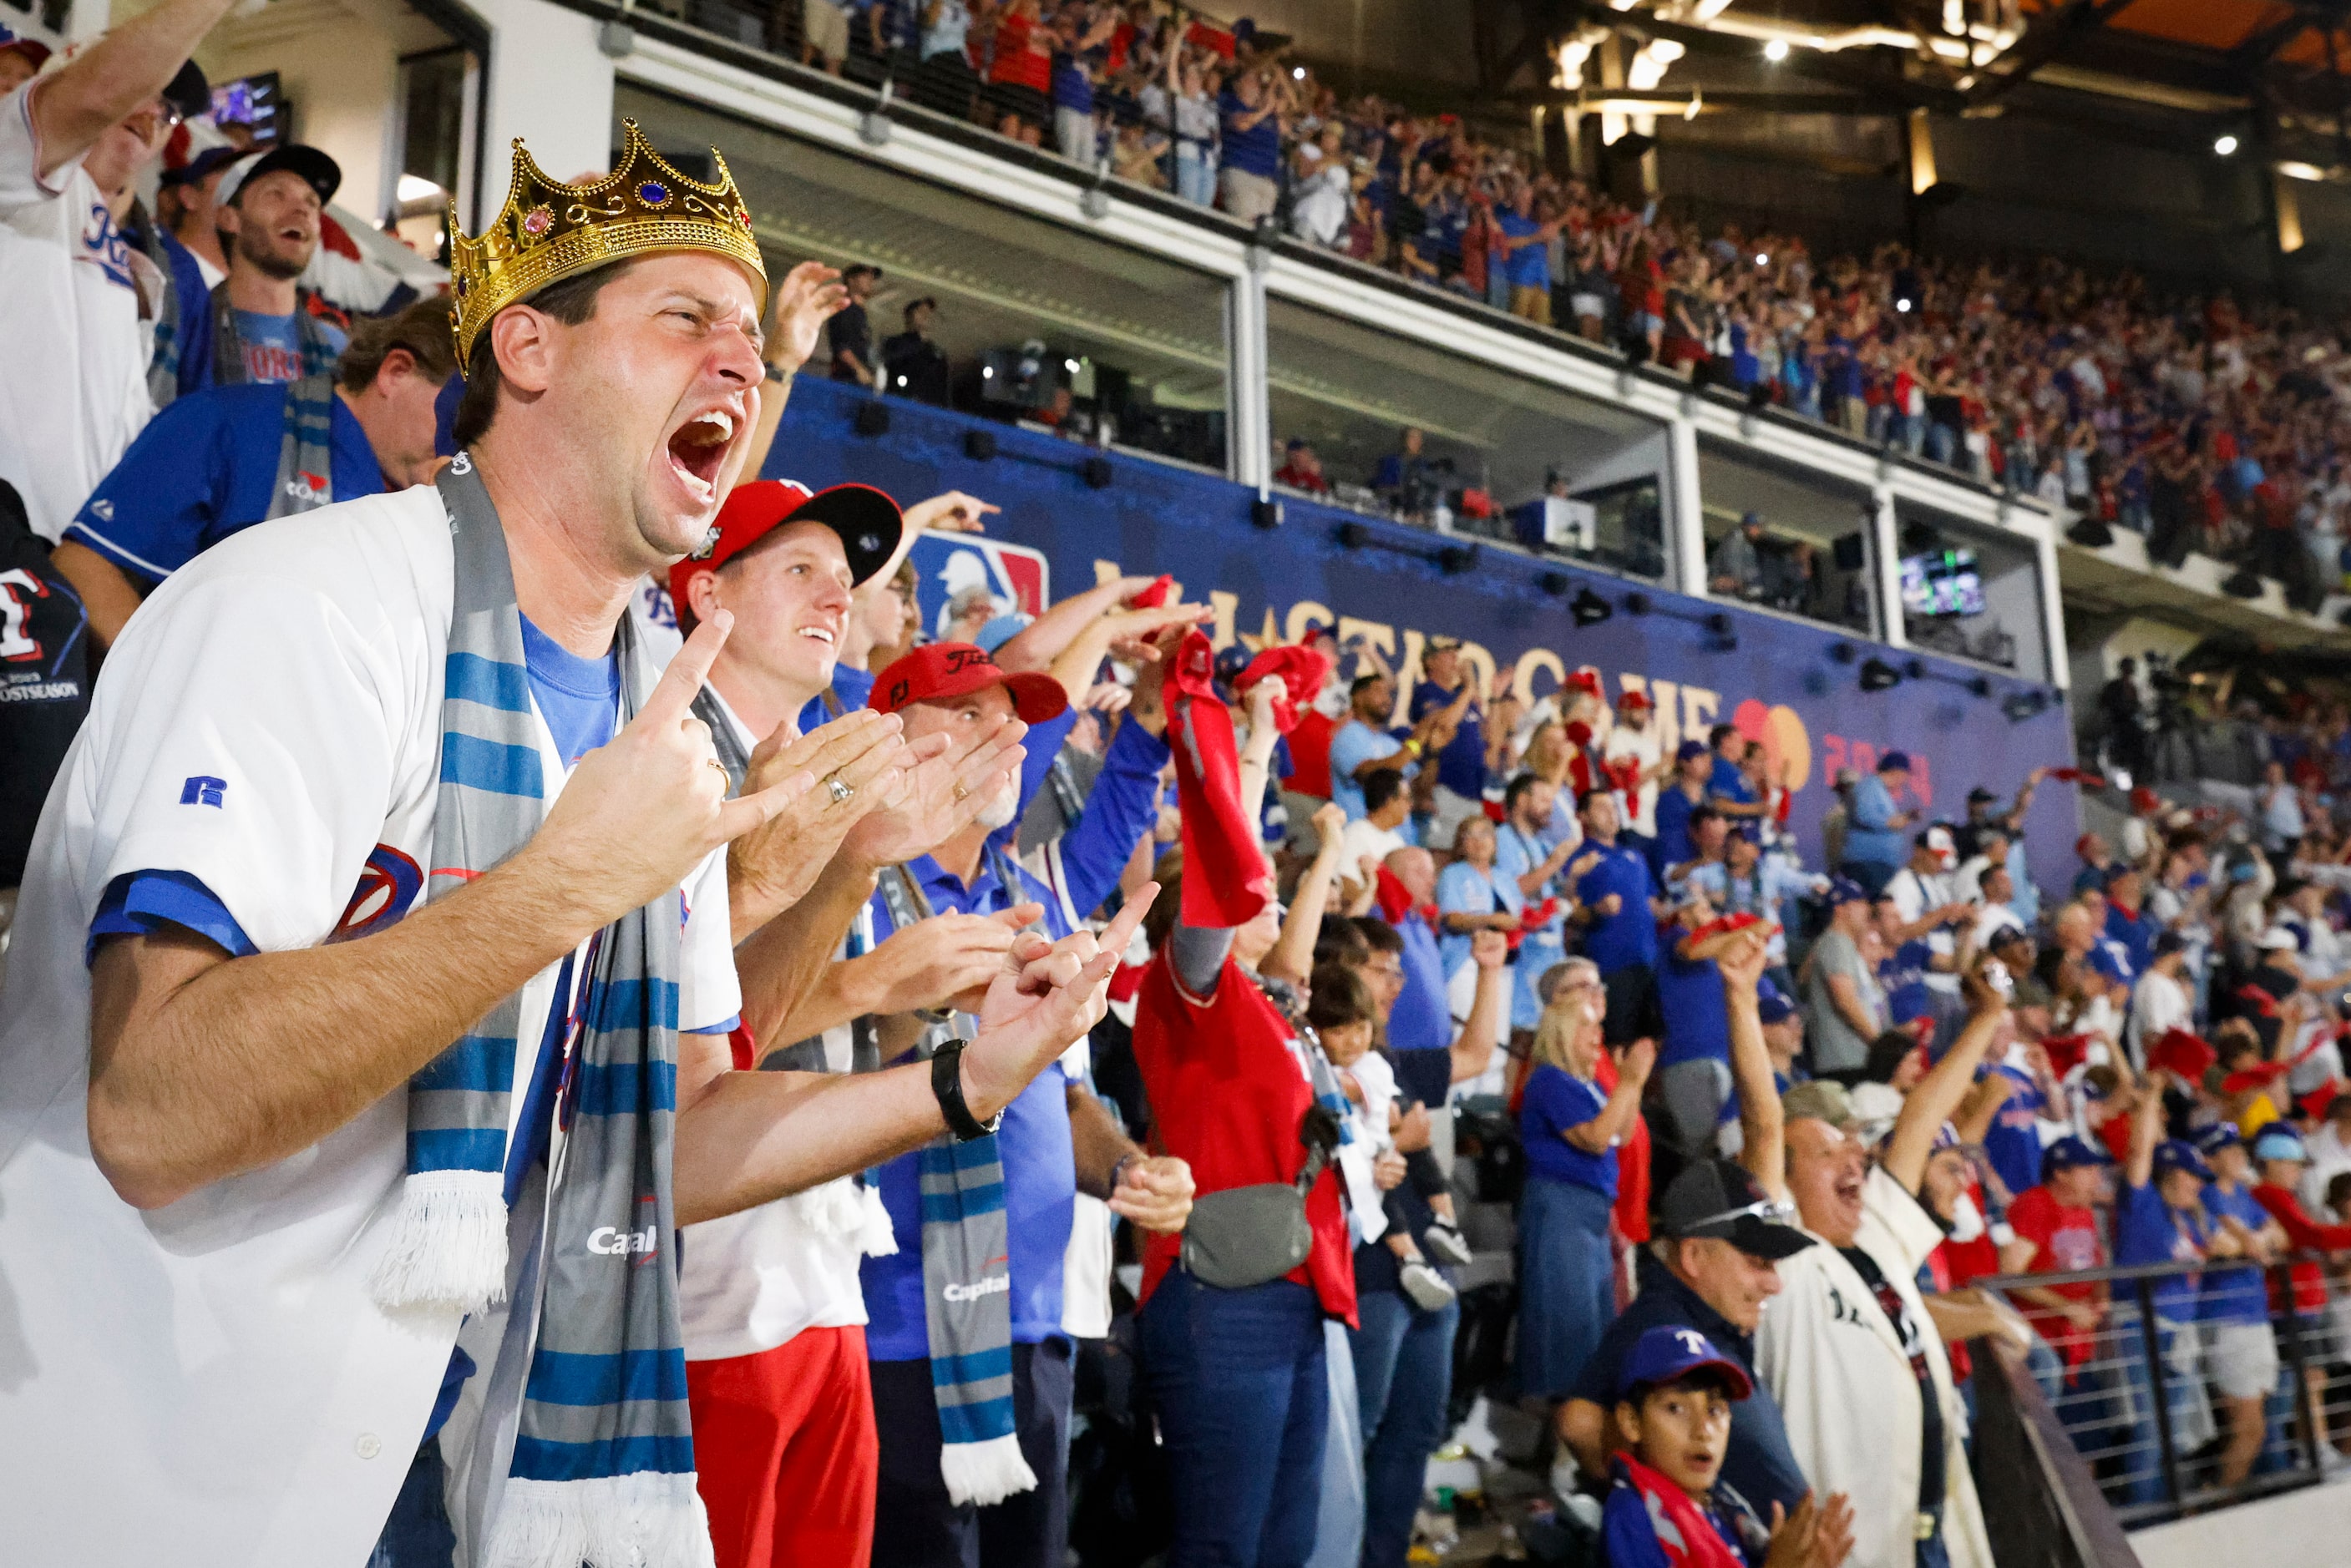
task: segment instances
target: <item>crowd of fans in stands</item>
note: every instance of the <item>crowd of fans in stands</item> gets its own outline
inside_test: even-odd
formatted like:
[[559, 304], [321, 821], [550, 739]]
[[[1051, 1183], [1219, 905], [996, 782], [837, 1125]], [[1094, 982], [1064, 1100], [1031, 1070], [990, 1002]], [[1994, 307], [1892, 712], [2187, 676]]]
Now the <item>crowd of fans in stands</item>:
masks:
[[[1329, 639], [1211, 655], [1162, 582], [1114, 579], [1037, 618], [973, 617], [970, 630], [1008, 676], [1050, 687], [1022, 807], [961, 876], [940, 870], [925, 919], [1000, 915], [1031, 896], [1095, 917], [1155, 879], [1166, 888], [1113, 992], [1122, 1007], [1046, 1107], [1060, 1141], [1005, 1127], [1005, 1186], [1046, 1196], [1010, 1221], [1018, 1377], [1061, 1417], [1019, 1434], [1038, 1496], [942, 1503], [937, 1420], [914, 1234], [851, 1254], [831, 1303], [872, 1330], [882, 1562], [919, 1555], [918, 1525], [1038, 1542], [1071, 1499], [1066, 1346], [1124, 1334], [1161, 1434], [1115, 1462], [1169, 1469], [1176, 1561], [1405, 1561], [1428, 1458], [1454, 1428], [1465, 1270], [1496, 1249], [1515, 1260], [1496, 1335], [1515, 1346], [1475, 1387], [1539, 1410], [1558, 1460], [1544, 1529], [1597, 1531], [1622, 1568], [1674, 1559], [1825, 1568], [1854, 1561], [1990, 1568], [1968, 1452], [1970, 1340], [2007, 1340], [2043, 1379], [2118, 1501], [2162, 1497], [2137, 1307], [2096, 1282], [1985, 1292], [1981, 1278], [2146, 1262], [2220, 1265], [2166, 1277], [2153, 1299], [2177, 1462], [2229, 1486], [2284, 1460], [2282, 1327], [2300, 1337], [2323, 1444], [2351, 1342], [2331, 1256], [2350, 1251], [2351, 1104], [2338, 1044], [2351, 954], [2335, 928], [2351, 879], [2307, 756], [2285, 756], [2253, 822], [2184, 815], [2144, 794], [2117, 845], [2085, 836], [2069, 886], [2053, 846], [2024, 843], [2038, 773], [1937, 820], [1897, 751], [1837, 791], [1813, 865], [1789, 829], [1793, 796], [1767, 749], [1729, 724], [1669, 745], [1644, 690], [1585, 672], [1529, 708], [1437, 637], [1416, 670]], [[2058, 275], [2003, 302], [1998, 276], [1911, 267], [1897, 254], [1814, 269], [1792, 240], [1709, 242], [1536, 175], [1446, 125], [1353, 110], [1261, 67], [1238, 32], [1186, 44], [1234, 67], [1214, 165], [1221, 202], [1265, 216], [1290, 170], [1293, 222], [1345, 172], [1350, 245], [1540, 322], [1562, 289], [1576, 326], [1947, 460], [2046, 475], [2124, 508], [2131, 462], [2258, 463], [2257, 503], [2304, 458], [2255, 431], [2306, 338], [2243, 327], [2224, 302], [2184, 327]], [[145, 108], [113, 155], [114, 255], [150, 299], [131, 388], [162, 409], [56, 511], [36, 514], [104, 649], [155, 585], [229, 535], [297, 505], [426, 482], [452, 444], [446, 312], [434, 300], [342, 325], [310, 282], [333, 166], [303, 148], [174, 161], [172, 220], [151, 219], [125, 192], [197, 99]], [[1145, 57], [1146, 15], [1018, 1], [990, 17], [998, 53], [968, 85], [1014, 129], [1083, 151], [1058, 70], [1003, 62], [1008, 30], [1042, 60], [1119, 47], [1137, 99], [1167, 68], [1188, 93], [1198, 60]], [[831, 691], [862, 703], [878, 670], [928, 642], [894, 568], [859, 600], [860, 643]], [[813, 266], [782, 282], [773, 351], [787, 379], [850, 296]], [[1123, 1200], [1120, 1282], [1067, 1262], [1079, 1195]], [[1115, 1476], [1074, 1497], [1078, 1530], [1118, 1527]], [[977, 526], [984, 504], [950, 495], [911, 519]], [[1302, 140], [1267, 165], [1240, 149], [1267, 125]], [[1291, 1256], [1273, 1232], [1288, 1192], [1310, 1239]], [[1509, 1215], [1499, 1244], [1473, 1237], [1472, 1205]], [[1190, 1228], [1148, 1202], [1197, 1186]], [[890, 1189], [915, 1228], [911, 1155]], [[924, 925], [893, 905], [882, 951]], [[935, 0], [921, 28], [952, 27], [962, 0]]]
[[[1919, 256], [1890, 243], [1870, 255], [1814, 259], [1802, 236], [1676, 221], [1654, 202], [1633, 207], [1543, 168], [1523, 147], [1485, 139], [1451, 114], [1416, 114], [1370, 95], [1348, 100], [1246, 19], [1225, 26], [1155, 2], [956, 0], [849, 5], [875, 61], [912, 60], [916, 99], [1249, 222], [1277, 221], [1296, 239], [1602, 343], [1809, 419], [2147, 536], [2152, 553], [2172, 563], [2192, 548], [2302, 587], [2343, 581], [2351, 485], [2343, 470], [2345, 349], [2337, 323], [2214, 293], [2166, 297], [2135, 276], [2101, 277], [2058, 259], [1973, 263]], [[833, 0], [805, 0], [810, 28], [826, 20]]]

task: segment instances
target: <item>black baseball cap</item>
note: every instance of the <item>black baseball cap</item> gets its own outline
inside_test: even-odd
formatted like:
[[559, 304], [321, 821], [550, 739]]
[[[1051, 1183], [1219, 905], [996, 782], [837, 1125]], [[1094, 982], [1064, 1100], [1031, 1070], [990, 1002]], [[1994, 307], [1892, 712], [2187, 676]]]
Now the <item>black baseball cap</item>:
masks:
[[1708, 1158], [1691, 1163], [1672, 1181], [1657, 1203], [1656, 1231], [1667, 1239], [1722, 1238], [1752, 1256], [1776, 1261], [1791, 1256], [1813, 1244], [1813, 1239], [1787, 1220], [1795, 1213], [1792, 1203], [1771, 1201], [1747, 1170], [1727, 1159]]
[[196, 119], [211, 110], [212, 103], [211, 88], [204, 72], [192, 59], [183, 62], [160, 96], [184, 120]]
[[340, 185], [341, 175], [339, 164], [327, 154], [314, 147], [302, 144], [286, 144], [267, 150], [233, 167], [216, 192], [216, 199], [224, 204], [233, 204], [245, 187], [264, 175], [282, 171], [292, 172], [315, 191], [322, 205], [331, 201]]

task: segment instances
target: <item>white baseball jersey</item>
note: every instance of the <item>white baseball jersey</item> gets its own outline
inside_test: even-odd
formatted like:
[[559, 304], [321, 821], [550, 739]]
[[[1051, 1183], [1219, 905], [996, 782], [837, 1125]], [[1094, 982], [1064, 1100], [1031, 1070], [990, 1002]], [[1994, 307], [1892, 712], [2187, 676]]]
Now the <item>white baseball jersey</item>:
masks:
[[30, 108], [38, 77], [0, 99], [0, 343], [6, 344], [7, 372], [0, 375], [0, 478], [17, 488], [36, 533], [54, 542], [153, 412], [145, 378], [152, 345], [141, 318], [132, 252], [78, 158], [43, 177]]
[[[32, 850], [0, 1013], [0, 1294], [13, 1314], [0, 1343], [0, 1472], [10, 1476], [12, 1553], [25, 1562], [102, 1568], [153, 1563], [160, 1543], [192, 1568], [301, 1568], [365, 1560], [416, 1450], [458, 1333], [454, 1314], [389, 1319], [366, 1293], [405, 1176], [405, 1091], [395, 1091], [310, 1148], [144, 1213], [121, 1201], [91, 1160], [87, 1134], [90, 984], [83, 949], [109, 883], [135, 871], [171, 871], [202, 885], [263, 953], [374, 933], [403, 914], [429, 870], [454, 565], [448, 516], [431, 487], [349, 503], [242, 531], [172, 576], [134, 618], [111, 652], [90, 713], [52, 788]], [[690, 877], [680, 985], [680, 1025], [708, 1029], [737, 1012], [722, 853]], [[558, 995], [554, 965], [523, 987], [517, 1080], [528, 1073]], [[541, 723], [543, 777], [565, 777]]]

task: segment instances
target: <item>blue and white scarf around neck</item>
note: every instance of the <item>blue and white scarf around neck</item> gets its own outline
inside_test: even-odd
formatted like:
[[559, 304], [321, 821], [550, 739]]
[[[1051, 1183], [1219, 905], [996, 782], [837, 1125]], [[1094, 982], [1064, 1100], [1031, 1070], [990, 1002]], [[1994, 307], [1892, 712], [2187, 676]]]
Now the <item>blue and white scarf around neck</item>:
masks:
[[[483, 1560], [490, 1568], [589, 1564], [595, 1568], [707, 1568], [713, 1554], [695, 1479], [674, 1250], [672, 1152], [675, 1104], [682, 895], [674, 889], [605, 928], [590, 944], [563, 1061], [559, 1112], [567, 1132], [548, 1182], [538, 1326], [510, 1468]], [[515, 588], [503, 532], [481, 477], [463, 452], [436, 482], [455, 535], [455, 592], [445, 667], [441, 761], [427, 897], [444, 897], [502, 863], [539, 828], [546, 790]], [[408, 1168], [393, 1241], [371, 1285], [383, 1307], [481, 1310], [505, 1296], [508, 1272], [505, 1171], [517, 1046], [526, 1028], [519, 992], [508, 996], [409, 1084]], [[643, 703], [658, 676], [624, 616], [619, 625], [623, 723]]]

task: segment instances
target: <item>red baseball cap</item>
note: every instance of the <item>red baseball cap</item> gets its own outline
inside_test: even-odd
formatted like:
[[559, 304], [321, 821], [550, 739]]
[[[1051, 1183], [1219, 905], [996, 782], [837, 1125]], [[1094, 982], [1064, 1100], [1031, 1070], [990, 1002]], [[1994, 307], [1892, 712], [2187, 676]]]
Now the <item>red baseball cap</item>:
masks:
[[1000, 685], [1006, 689], [1020, 721], [1032, 725], [1061, 716], [1070, 705], [1061, 683], [1042, 672], [1004, 672], [987, 651], [969, 643], [946, 642], [922, 646], [886, 667], [876, 678], [869, 704], [876, 711], [891, 714], [912, 703], [959, 696]]
[[1646, 693], [1640, 689], [1627, 687], [1621, 691], [1617, 701], [1617, 706], [1625, 708], [1648, 709], [1653, 706]]
[[725, 501], [701, 548], [676, 563], [670, 570], [669, 586], [674, 604], [687, 604], [686, 587], [696, 575], [719, 568], [777, 528], [791, 523], [817, 523], [831, 528], [841, 538], [855, 585], [862, 585], [892, 558], [900, 542], [904, 525], [901, 509], [884, 492], [864, 484], [846, 483], [814, 492], [795, 482], [762, 480], [738, 483]]

